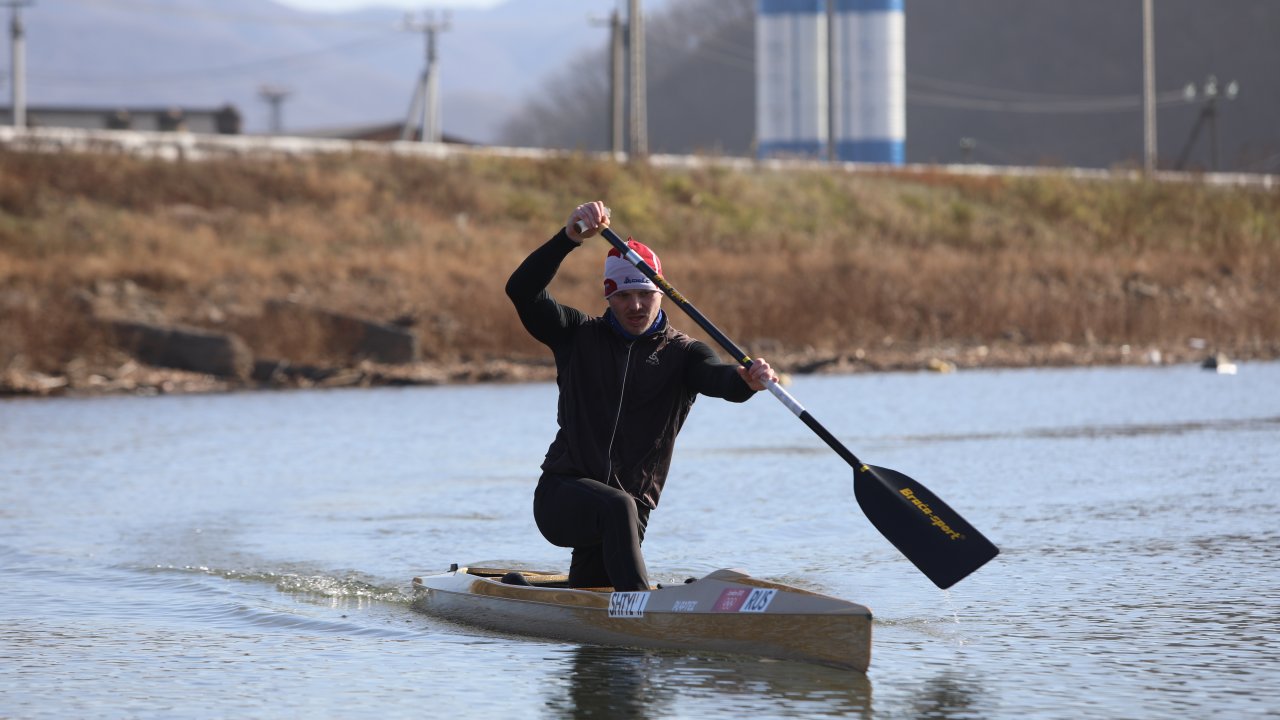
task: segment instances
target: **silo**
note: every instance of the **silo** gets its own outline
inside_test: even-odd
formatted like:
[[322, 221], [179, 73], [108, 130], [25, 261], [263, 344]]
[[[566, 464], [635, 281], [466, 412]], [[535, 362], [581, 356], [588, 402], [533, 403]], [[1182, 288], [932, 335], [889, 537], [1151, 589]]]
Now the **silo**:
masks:
[[904, 164], [906, 127], [905, 114], [905, 21], [903, 0], [834, 0], [831, 39], [834, 52], [832, 64], [832, 93], [835, 154], [837, 159], [845, 161]]
[[828, 137], [828, 33], [827, 0], [759, 0], [756, 22], [757, 91], [756, 100], [757, 155], [761, 158], [784, 155], [825, 157]]

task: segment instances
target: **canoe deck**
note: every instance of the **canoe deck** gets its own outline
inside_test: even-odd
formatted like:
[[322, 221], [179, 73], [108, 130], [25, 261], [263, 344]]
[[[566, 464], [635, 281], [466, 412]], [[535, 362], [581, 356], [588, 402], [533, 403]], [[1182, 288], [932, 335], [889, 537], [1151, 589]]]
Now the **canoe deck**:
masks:
[[528, 585], [503, 583], [500, 579], [513, 570], [455, 566], [447, 573], [413, 578], [414, 610], [474, 627], [541, 638], [604, 645], [713, 652], [802, 661], [865, 672], [869, 664], [872, 614], [865, 606], [818, 593], [752, 577], [738, 570], [717, 570], [700, 579], [639, 592], [614, 592], [610, 589], [569, 589], [566, 576], [560, 573], [519, 571]]

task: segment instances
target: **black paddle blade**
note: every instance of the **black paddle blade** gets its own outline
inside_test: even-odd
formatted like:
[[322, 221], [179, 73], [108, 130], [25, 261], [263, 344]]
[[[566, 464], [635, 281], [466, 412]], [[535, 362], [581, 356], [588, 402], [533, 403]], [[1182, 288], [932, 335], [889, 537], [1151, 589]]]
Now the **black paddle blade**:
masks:
[[941, 500], [915, 480], [895, 470], [875, 466], [861, 465], [854, 468], [854, 490], [857, 501], [872, 524], [922, 572], [940, 588], [948, 588], [979, 568], [998, 554], [999, 549]]

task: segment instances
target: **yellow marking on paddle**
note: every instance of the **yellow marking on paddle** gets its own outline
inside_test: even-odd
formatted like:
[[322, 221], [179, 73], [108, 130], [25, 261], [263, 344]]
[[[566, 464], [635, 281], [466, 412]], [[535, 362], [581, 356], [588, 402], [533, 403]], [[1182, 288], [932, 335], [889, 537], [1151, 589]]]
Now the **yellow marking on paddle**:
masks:
[[[930, 518], [932, 524], [945, 534], [949, 536], [951, 540], [961, 540], [966, 537], [961, 533], [952, 529], [941, 517], [937, 516], [927, 504], [915, 495], [914, 491], [910, 488], [904, 488], [898, 491], [920, 510], [925, 515]], [[864, 464], [863, 469], [868, 469]]]
[[680, 303], [688, 304], [688, 302], [662, 275], [655, 275], [654, 279], [659, 286], [671, 297], [675, 300]]

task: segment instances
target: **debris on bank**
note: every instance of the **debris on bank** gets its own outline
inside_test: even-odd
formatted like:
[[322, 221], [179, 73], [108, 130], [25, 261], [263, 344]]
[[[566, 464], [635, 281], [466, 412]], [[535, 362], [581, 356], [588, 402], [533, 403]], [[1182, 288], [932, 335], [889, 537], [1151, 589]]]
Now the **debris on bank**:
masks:
[[[220, 375], [150, 365], [119, 352], [107, 363], [92, 367], [83, 361], [74, 361], [56, 375], [25, 368], [21, 357], [0, 372], [0, 396], [75, 396], [113, 394], [159, 395], [269, 390], [429, 386], [453, 384], [545, 382], [555, 380], [555, 368], [549, 358], [466, 359], [388, 364], [365, 360], [343, 365], [323, 365], [255, 358], [251, 373]], [[791, 375], [821, 375], [924, 371], [951, 373], [972, 369], [1088, 366], [1201, 364], [1208, 369], [1211, 359], [1219, 373], [1231, 373], [1236, 367], [1221, 354], [1204, 361], [1200, 352], [1162, 349], [1137, 352], [1128, 346], [1085, 346], [1060, 343], [1044, 346], [1007, 344], [966, 347], [905, 347], [899, 342], [890, 348], [862, 349], [840, 352], [787, 352], [774, 348], [763, 355], [779, 372]]]

